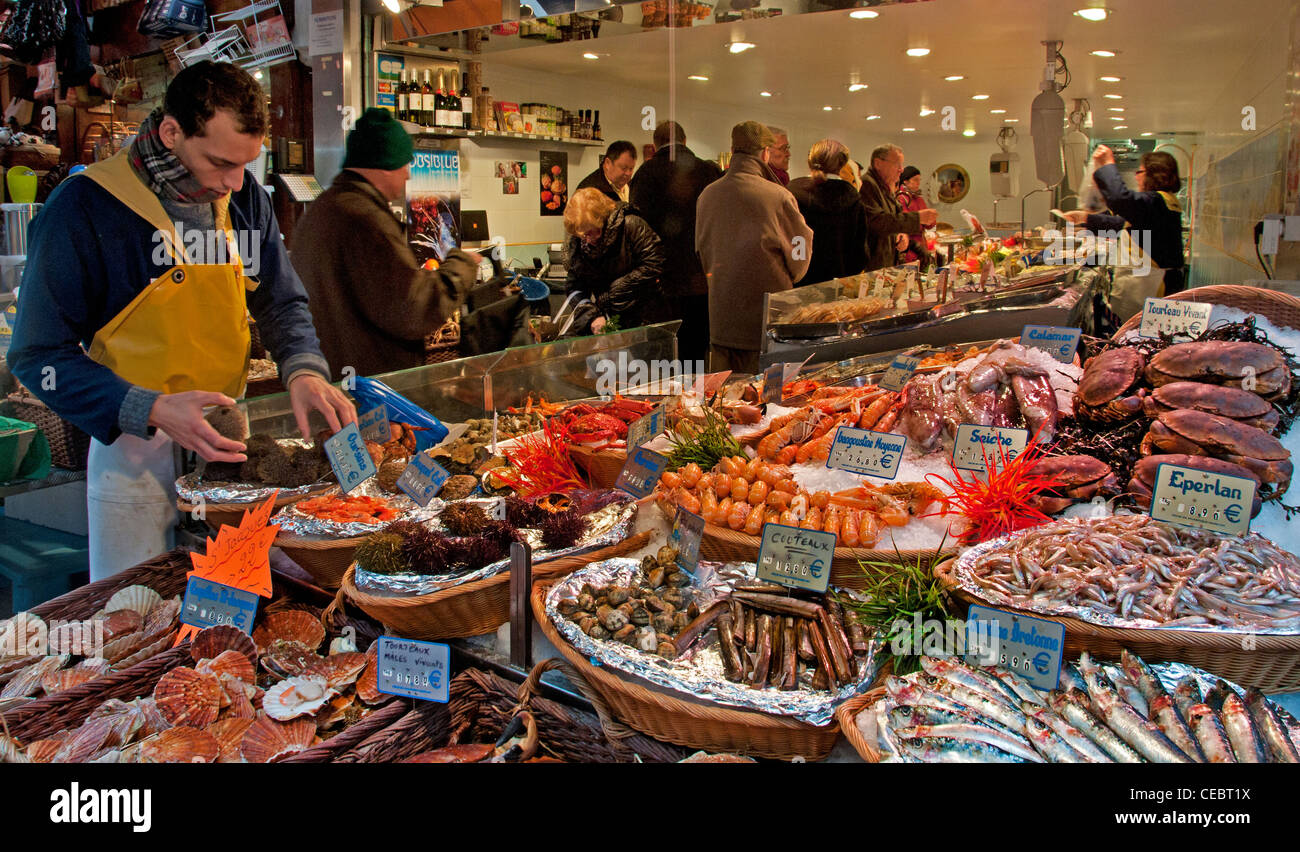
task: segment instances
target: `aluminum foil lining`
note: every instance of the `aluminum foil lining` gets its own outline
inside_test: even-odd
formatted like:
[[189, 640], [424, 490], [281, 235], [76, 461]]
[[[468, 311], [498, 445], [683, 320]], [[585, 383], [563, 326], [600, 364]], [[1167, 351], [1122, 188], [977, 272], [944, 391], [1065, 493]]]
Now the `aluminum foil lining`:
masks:
[[[613, 503], [587, 515], [590, 521], [588, 531], [574, 546], [557, 550], [546, 549], [542, 543], [540, 530], [524, 528], [519, 529], [532, 549], [534, 562], [563, 557], [613, 545], [625, 540], [631, 535], [637, 513], [637, 504], [630, 500]], [[507, 558], [471, 572], [439, 575], [400, 574], [392, 575], [375, 573], [356, 566], [355, 581], [360, 590], [377, 595], [407, 596], [428, 594], [466, 583], [490, 577], [509, 569], [510, 562]], [[468, 500], [467, 502], [504, 502], [500, 500]], [[435, 520], [430, 526], [437, 529], [441, 528]]]
[[[178, 497], [188, 503], [196, 504], [202, 501], [209, 503], [246, 503], [263, 502], [277, 491], [281, 496], [304, 495], [321, 491], [336, 484], [332, 477], [309, 485], [292, 488], [205, 479], [200, 472], [195, 471], [178, 478], [175, 484]], [[300, 438], [277, 439], [277, 443], [285, 447], [311, 447], [312, 443]]]
[[[1064, 603], [1013, 598], [981, 586], [974, 581], [972, 570], [975, 561], [985, 554], [1012, 544], [1019, 536], [1033, 531], [1030, 529], [975, 545], [961, 553], [950, 572], [964, 591], [993, 606], [1009, 608], [1020, 611], [1073, 618], [1082, 621], [1109, 627], [1143, 629], [1164, 629], [1193, 632], [1265, 635], [1295, 635], [1300, 633], [1300, 624], [1295, 620], [1279, 626], [1253, 628], [1249, 630], [1221, 625], [1181, 624], [1168, 627], [1150, 618], [1122, 618], [1109, 611], [1078, 607]], [[1251, 532], [1246, 538], [1259, 535]]]
[[[869, 725], [873, 726], [876, 733], [876, 743], [882, 755], [882, 762], [921, 763], [925, 761], [900, 752], [889, 728], [888, 713], [894, 706], [887, 695], [859, 712], [859, 718], [866, 716]], [[1239, 695], [1244, 696], [1245, 690], [1240, 686], [1196, 667], [1180, 663], [1151, 663], [1150, 666], [1167, 692], [1172, 695], [1181, 682], [1189, 678], [1193, 680], [1203, 695], [1221, 681], [1225, 683]], [[1276, 710], [1279, 705], [1267, 698]], [[860, 724], [856, 717], [853, 724]], [[1039, 691], [1040, 695], [1046, 696], [1045, 692]], [[1112, 668], [1108, 664], [1102, 668]]]
[[[708, 702], [789, 717], [815, 725], [830, 725], [836, 705], [865, 690], [876, 677], [878, 667], [876, 643], [872, 642], [859, 682], [836, 691], [813, 691], [808, 684], [809, 676], [802, 677], [799, 690], [758, 689], [725, 680], [716, 631], [711, 629], [682, 656], [672, 661], [613, 641], [592, 639], [556, 610], [560, 599], [576, 598], [584, 582], [599, 586], [615, 583], [628, 585], [640, 570], [640, 561], [623, 558], [592, 563], [554, 586], [546, 596], [546, 612], [552, 623], [580, 653], [603, 666], [640, 678], [656, 686]], [[755, 578], [754, 563], [701, 563], [695, 575], [697, 584], [691, 587], [700, 611], [729, 594], [737, 581]]]
[[[320, 536], [336, 538], [349, 538], [369, 535], [379, 531], [390, 523], [400, 520], [421, 523], [433, 520], [446, 504], [435, 497], [426, 507], [422, 508], [404, 494], [393, 495], [383, 491], [373, 477], [355, 488], [348, 496], [367, 496], [384, 499], [399, 515], [389, 520], [372, 523], [344, 523], [319, 519], [300, 512], [295, 505], [286, 506], [273, 516], [272, 523], [279, 525], [282, 533], [304, 536]], [[335, 496], [343, 494], [337, 486], [316, 496]]]

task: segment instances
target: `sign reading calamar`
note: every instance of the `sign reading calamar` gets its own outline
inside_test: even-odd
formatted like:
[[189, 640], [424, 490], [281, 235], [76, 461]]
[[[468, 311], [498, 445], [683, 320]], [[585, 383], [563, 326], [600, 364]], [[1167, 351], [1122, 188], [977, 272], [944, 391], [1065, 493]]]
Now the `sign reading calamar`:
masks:
[[892, 480], [897, 476], [907, 438], [899, 435], [878, 432], [841, 425], [837, 430], [825, 467]]
[[1150, 510], [1151, 517], [1177, 524], [1197, 527], [1220, 533], [1238, 535], [1245, 534], [1249, 529], [1257, 484], [1248, 478], [1162, 463], [1157, 469]]
[[376, 474], [377, 469], [356, 423], [351, 423], [325, 442], [325, 450], [337, 479], [344, 493], [349, 493], [363, 482]]
[[957, 469], [982, 472], [986, 470], [986, 457], [1001, 465], [1004, 451], [1008, 462], [1013, 459], [1026, 448], [1029, 438], [1029, 430], [1017, 428], [1003, 428], [966, 423], [959, 426], [954, 443], [953, 464]]
[[817, 592], [824, 592], [827, 588], [837, 539], [836, 534], [803, 529], [769, 522], [763, 527], [756, 574], [758, 579]]
[[1040, 349], [1047, 352], [1057, 360], [1066, 363], [1072, 363], [1082, 332], [1080, 328], [1071, 328], [1036, 325], [1027, 325], [1021, 330], [1020, 343], [1023, 347]]
[[[976, 664], [1001, 666], [1021, 676], [1037, 689], [1047, 691], [1057, 689], [1064, 646], [1064, 624], [978, 605], [970, 605], [966, 625], [967, 660]], [[979, 653], [970, 653], [970, 649], [978, 649]]]
[[1162, 334], [1193, 339], [1200, 336], [1208, 328], [1213, 307], [1210, 303], [1204, 303], [1169, 299], [1149, 298], [1145, 300], [1139, 331], [1139, 337], [1156, 338]]

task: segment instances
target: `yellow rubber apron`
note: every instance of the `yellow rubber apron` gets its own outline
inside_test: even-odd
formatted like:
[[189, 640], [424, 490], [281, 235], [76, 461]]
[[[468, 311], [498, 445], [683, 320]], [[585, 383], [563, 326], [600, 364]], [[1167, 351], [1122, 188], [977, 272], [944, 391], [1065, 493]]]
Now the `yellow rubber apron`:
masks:
[[[1124, 321], [1142, 311], [1147, 298], [1164, 296], [1164, 269], [1155, 264], [1132, 236], [1130, 227], [1126, 227], [1119, 238], [1119, 256], [1124, 262], [1115, 264], [1109, 299], [1111, 308], [1120, 320]], [[1159, 194], [1170, 211], [1181, 212], [1181, 207], [1173, 194], [1161, 190]]]

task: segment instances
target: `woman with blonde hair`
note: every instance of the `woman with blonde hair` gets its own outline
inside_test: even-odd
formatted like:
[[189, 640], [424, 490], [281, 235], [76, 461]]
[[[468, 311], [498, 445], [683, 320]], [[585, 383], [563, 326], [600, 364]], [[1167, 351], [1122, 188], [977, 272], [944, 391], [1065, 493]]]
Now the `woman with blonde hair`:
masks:
[[617, 327], [626, 329], [656, 321], [663, 308], [659, 284], [664, 266], [664, 257], [660, 241], [648, 224], [625, 205], [616, 203], [599, 190], [591, 187], [577, 190], [571, 197], [564, 211], [565, 230], [570, 235], [566, 243], [566, 256], [568, 304], [573, 306], [573, 320], [565, 334], [569, 336], [602, 333], [612, 318], [617, 317]]
[[836, 140], [824, 139], [813, 144], [808, 156], [810, 176], [793, 180], [789, 187], [807, 224], [814, 231], [810, 270], [795, 286], [821, 282], [858, 273], [865, 268], [867, 260], [867, 235], [866, 213], [859, 192], [844, 174], [852, 175], [850, 153], [847, 147]]

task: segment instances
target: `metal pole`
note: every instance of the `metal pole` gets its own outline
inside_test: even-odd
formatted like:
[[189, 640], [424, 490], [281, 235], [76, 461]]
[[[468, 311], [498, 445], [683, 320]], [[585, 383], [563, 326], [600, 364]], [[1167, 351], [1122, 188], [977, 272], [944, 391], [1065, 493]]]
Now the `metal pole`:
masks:
[[532, 669], [532, 617], [529, 599], [532, 585], [532, 568], [531, 547], [525, 542], [514, 542], [510, 550], [510, 656], [512, 665], [525, 672]]

